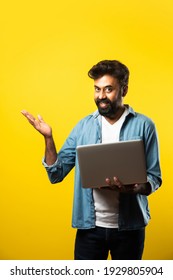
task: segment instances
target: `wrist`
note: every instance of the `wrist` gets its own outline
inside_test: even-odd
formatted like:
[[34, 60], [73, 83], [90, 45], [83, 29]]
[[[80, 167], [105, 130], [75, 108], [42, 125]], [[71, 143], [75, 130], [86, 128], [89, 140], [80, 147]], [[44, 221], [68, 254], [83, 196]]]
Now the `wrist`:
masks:
[[49, 141], [54, 139], [53, 138], [52, 134], [50, 135], [44, 135], [44, 137], [45, 141]]

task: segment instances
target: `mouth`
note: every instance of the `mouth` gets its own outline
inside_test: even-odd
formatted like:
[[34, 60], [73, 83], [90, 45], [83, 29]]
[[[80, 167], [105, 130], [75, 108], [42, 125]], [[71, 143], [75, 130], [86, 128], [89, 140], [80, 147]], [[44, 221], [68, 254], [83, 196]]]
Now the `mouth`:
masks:
[[109, 103], [101, 102], [99, 103], [99, 107], [103, 108], [107, 108], [109, 105]]
[[109, 102], [104, 101], [100, 101], [98, 104], [99, 107], [105, 109], [103, 108], [107, 108], [109, 106]]

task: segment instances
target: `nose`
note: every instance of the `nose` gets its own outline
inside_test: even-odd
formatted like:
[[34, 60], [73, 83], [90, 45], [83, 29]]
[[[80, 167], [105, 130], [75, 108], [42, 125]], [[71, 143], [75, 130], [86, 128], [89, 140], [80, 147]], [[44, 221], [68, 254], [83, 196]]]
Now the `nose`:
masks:
[[105, 99], [106, 97], [106, 96], [105, 92], [102, 88], [99, 93], [99, 94], [98, 98], [101, 99]]

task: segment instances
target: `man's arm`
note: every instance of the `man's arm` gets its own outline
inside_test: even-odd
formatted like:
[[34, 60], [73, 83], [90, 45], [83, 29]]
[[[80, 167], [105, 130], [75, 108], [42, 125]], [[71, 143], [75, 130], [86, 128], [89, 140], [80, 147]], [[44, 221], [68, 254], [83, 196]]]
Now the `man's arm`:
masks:
[[45, 137], [45, 161], [47, 165], [53, 165], [57, 159], [57, 154], [56, 147], [54, 142], [53, 137]]
[[24, 110], [20, 112], [27, 118], [27, 119], [32, 126], [39, 132], [44, 136], [45, 142], [45, 161], [47, 165], [53, 165], [57, 159], [57, 153], [56, 148], [52, 134], [52, 128], [46, 123], [44, 121], [40, 115], [38, 115], [38, 119], [37, 119], [27, 111]]

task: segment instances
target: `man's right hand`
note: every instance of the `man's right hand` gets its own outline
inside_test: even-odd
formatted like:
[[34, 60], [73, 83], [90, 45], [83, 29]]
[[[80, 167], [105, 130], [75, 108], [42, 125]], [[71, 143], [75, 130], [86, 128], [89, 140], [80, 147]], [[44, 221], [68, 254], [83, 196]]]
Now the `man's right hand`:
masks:
[[35, 117], [25, 110], [22, 110], [21, 112], [27, 119], [32, 126], [46, 138], [48, 138], [52, 137], [52, 130], [50, 126], [46, 123], [44, 121], [40, 115], [38, 115], [38, 119], [35, 118]]

